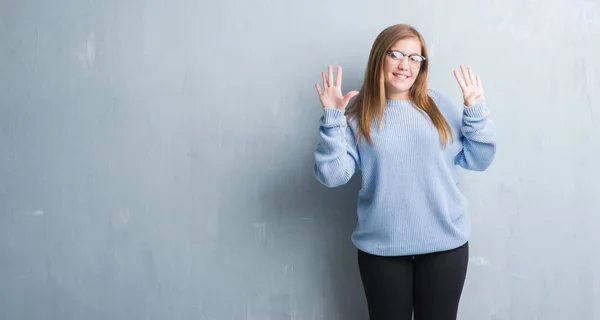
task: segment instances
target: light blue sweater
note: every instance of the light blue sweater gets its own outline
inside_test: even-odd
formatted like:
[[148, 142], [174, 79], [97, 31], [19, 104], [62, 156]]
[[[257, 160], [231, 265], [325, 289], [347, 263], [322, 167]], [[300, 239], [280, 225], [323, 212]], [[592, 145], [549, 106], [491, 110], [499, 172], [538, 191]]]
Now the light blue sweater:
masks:
[[343, 111], [324, 108], [319, 130], [320, 139], [315, 151], [314, 175], [319, 182], [328, 187], [335, 187], [346, 184], [358, 169], [362, 174], [362, 186], [358, 196], [358, 222], [351, 238], [357, 248], [368, 253], [387, 256], [420, 254], [456, 248], [467, 242], [471, 233], [471, 224], [467, 211], [467, 201], [458, 187], [459, 180], [457, 166], [470, 170], [482, 171], [488, 168], [495, 156], [496, 148], [495, 127], [489, 119], [489, 113], [484, 100], [470, 107], [459, 107], [446, 96], [430, 89], [429, 94], [453, 129], [454, 143], [449, 139], [447, 147], [443, 148], [438, 131], [425, 114], [420, 112], [407, 100], [387, 100], [381, 127], [378, 131], [375, 120], [371, 127], [372, 146], [364, 139], [357, 146], [355, 141], [356, 123], [348, 120]]

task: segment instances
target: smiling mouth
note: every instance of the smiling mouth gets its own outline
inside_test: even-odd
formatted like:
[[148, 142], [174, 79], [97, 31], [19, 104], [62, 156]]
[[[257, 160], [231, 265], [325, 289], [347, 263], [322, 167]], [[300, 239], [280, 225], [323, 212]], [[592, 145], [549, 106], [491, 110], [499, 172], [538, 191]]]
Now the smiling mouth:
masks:
[[396, 73], [393, 73], [394, 77], [397, 79], [401, 80], [405, 80], [411, 77], [409, 77], [409, 76]]

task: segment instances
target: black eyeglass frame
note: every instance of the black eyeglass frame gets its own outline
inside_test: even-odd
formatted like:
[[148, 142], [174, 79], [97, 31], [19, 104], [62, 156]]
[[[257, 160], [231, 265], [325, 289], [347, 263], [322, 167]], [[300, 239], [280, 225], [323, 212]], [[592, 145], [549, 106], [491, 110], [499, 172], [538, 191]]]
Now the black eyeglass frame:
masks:
[[[387, 50], [387, 52], [386, 53], [390, 55], [394, 58], [399, 60], [403, 60], [406, 57], [410, 58], [413, 61], [419, 64], [420, 64], [426, 61], [428, 59], [427, 58], [421, 55], [415, 53], [408, 55], [398, 50]], [[418, 57], [422, 59], [422, 61], [417, 61], [411, 58], [414, 57]], [[400, 54], [400, 57], [397, 57], [396, 54]]]

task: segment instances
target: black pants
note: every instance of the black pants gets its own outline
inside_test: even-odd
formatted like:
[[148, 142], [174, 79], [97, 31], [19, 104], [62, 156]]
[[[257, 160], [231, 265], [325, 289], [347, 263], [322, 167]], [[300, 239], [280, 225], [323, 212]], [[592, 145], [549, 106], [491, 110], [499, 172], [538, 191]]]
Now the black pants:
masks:
[[467, 270], [469, 249], [467, 243], [456, 249], [428, 254], [409, 256], [385, 257], [372, 255], [358, 250], [358, 263], [368, 306], [369, 320], [411, 320], [414, 308], [414, 320], [455, 320]]

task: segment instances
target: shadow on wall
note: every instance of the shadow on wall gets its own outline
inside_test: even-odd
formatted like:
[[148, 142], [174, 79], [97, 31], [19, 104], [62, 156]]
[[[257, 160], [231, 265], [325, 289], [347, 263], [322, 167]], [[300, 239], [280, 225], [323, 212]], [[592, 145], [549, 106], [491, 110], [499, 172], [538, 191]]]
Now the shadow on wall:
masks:
[[314, 143], [301, 149], [302, 155], [295, 157], [291, 154], [283, 157], [283, 163], [294, 165], [282, 165], [275, 172], [267, 187], [263, 191], [263, 202], [269, 212], [280, 213], [278, 233], [275, 237], [279, 253], [293, 265], [292, 300], [291, 315], [271, 314], [271, 320], [305, 318], [335, 320], [367, 319], [366, 305], [356, 261], [356, 250], [349, 238], [356, 223], [356, 206], [360, 182], [360, 173], [357, 173], [347, 185], [335, 188], [328, 188], [320, 184], [312, 173]]
[[[285, 97], [286, 105], [305, 107], [286, 109], [287, 122], [273, 122], [271, 117], [264, 117], [266, 123], [253, 123], [254, 127], [262, 130], [244, 130], [244, 140], [225, 144], [219, 149], [223, 154], [217, 167], [228, 168], [219, 175], [219, 189], [216, 210], [218, 219], [214, 224], [217, 235], [212, 243], [214, 248], [204, 251], [199, 268], [194, 269], [200, 283], [206, 284], [200, 294], [201, 304], [199, 314], [207, 318], [222, 319], [267, 320], [317, 319], [330, 320], [362, 320], [367, 318], [366, 305], [356, 261], [356, 250], [349, 239], [356, 222], [356, 206], [360, 184], [360, 173], [356, 174], [347, 185], [332, 189], [322, 185], [314, 178], [313, 167], [321, 106], [314, 100], [314, 92], [301, 91]], [[290, 122], [305, 124], [290, 126]]]
[[332, 189], [321, 185], [312, 174], [314, 142], [302, 139], [301, 143], [282, 153], [256, 151], [262, 158], [254, 158], [233, 169], [220, 179], [224, 187], [217, 200], [218, 220], [215, 224], [217, 236], [211, 248], [202, 249], [194, 266], [195, 282], [201, 283], [199, 308], [193, 312], [207, 318], [222, 319], [267, 320], [317, 319], [330, 320], [362, 320], [366, 318], [366, 305], [356, 261], [356, 250], [349, 239], [356, 222], [356, 204], [360, 181], [359, 173], [347, 185]]

